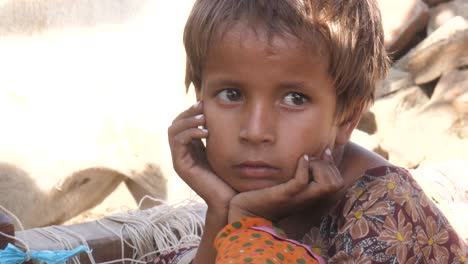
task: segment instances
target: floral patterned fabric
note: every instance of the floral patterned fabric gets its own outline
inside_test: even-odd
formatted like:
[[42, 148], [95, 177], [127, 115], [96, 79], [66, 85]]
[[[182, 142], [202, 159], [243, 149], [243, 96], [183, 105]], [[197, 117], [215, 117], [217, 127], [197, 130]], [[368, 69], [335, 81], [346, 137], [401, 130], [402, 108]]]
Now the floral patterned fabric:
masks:
[[395, 167], [379, 167], [367, 171], [347, 192], [344, 199], [338, 202], [335, 208], [327, 215], [322, 218], [320, 226], [312, 228], [304, 237], [302, 242], [311, 245], [312, 250], [328, 260], [328, 263], [468, 263], [468, 248], [464, 241], [460, 238], [436, 206], [430, 201], [416, 182], [406, 170]]

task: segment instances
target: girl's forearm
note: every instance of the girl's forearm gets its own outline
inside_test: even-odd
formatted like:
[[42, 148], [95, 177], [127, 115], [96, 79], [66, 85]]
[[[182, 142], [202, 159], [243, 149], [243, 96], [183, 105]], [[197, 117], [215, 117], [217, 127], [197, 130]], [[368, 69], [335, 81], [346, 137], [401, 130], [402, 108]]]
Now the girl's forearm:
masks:
[[227, 223], [227, 219], [228, 211], [226, 210], [224, 211], [212, 210], [211, 211], [209, 207], [206, 216], [205, 225], [201, 241], [195, 258], [192, 264], [210, 264], [215, 263], [216, 255], [216, 251], [213, 244], [217, 234]]

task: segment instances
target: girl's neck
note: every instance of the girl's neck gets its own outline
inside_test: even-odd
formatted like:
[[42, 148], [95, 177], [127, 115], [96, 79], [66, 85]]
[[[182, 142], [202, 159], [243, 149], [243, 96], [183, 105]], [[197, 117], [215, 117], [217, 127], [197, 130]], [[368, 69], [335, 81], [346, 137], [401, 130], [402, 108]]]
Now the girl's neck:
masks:
[[328, 208], [321, 203], [319, 205], [314, 205], [305, 210], [289, 216], [280, 220], [280, 221], [275, 224], [280, 228], [287, 234], [288, 238], [296, 240], [301, 241], [304, 235], [309, 232], [311, 228], [315, 226], [319, 228], [321, 221], [322, 217], [328, 213]]

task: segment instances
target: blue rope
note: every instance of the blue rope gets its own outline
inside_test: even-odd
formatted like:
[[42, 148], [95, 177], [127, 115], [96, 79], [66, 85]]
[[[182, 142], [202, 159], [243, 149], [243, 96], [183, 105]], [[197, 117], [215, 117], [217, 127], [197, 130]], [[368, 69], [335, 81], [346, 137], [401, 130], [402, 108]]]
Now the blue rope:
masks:
[[[84, 252], [88, 252], [91, 250], [87, 247], [82, 245], [72, 250], [52, 251], [38, 251], [30, 250], [30, 258], [34, 260], [40, 261], [47, 264], [59, 264], [64, 263], [68, 260], [77, 255]], [[24, 252], [20, 250], [12, 244], [8, 244], [4, 250], [0, 250], [0, 264], [22, 264], [29, 258]]]

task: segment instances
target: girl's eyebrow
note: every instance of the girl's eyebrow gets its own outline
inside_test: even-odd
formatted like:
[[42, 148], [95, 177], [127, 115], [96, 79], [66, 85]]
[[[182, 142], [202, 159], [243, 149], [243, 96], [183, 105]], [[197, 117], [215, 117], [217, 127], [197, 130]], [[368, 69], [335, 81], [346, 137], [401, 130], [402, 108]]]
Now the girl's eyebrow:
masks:
[[242, 85], [243, 84], [239, 81], [234, 80], [230, 79], [213, 79], [215, 80], [208, 81], [209, 86], [210, 85], [225, 86], [235, 86], [237, 87]]
[[[208, 81], [207, 82], [208, 86], [213, 86], [232, 87], [241, 87], [245, 84], [242, 81], [225, 78], [214, 78]], [[301, 81], [285, 81], [277, 84], [276, 87], [281, 90], [296, 89], [302, 90], [307, 88], [307, 84], [305, 82]]]
[[303, 82], [297, 82], [291, 81], [293, 82], [283, 82], [279, 83], [278, 87], [282, 89], [304, 89], [306, 86], [307, 85]]

